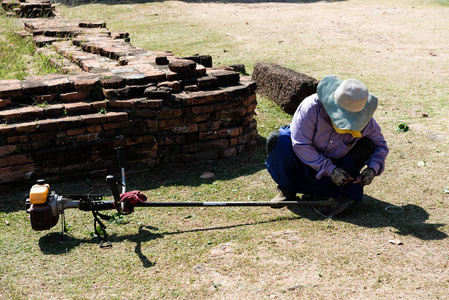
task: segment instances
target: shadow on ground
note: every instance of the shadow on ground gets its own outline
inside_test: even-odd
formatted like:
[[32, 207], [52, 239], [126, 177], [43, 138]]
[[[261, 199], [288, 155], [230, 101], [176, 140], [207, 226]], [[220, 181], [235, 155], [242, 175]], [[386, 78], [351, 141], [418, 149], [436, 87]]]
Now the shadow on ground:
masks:
[[[368, 228], [375, 228], [392, 227], [396, 229], [395, 233], [404, 236], [409, 235], [424, 240], [439, 240], [447, 238], [447, 234], [438, 229], [447, 224], [430, 224], [425, 222], [429, 219], [429, 213], [421, 207], [413, 204], [409, 204], [399, 207], [397, 207], [387, 202], [371, 197], [365, 195], [363, 201], [359, 203], [355, 203], [341, 214], [335, 217], [335, 220], [341, 221]], [[313, 221], [324, 218], [317, 213], [306, 207], [288, 208], [294, 213], [300, 215]], [[391, 211], [389, 208], [393, 208]]]
[[[143, 243], [162, 238], [169, 235], [174, 235], [192, 232], [197, 232], [221, 230], [226, 230], [239, 227], [252, 226], [279, 221], [281, 219], [278, 218], [255, 223], [244, 223], [236, 225], [213, 227], [179, 231], [169, 232], [157, 233], [158, 227], [139, 225], [138, 233], [134, 234], [119, 236], [115, 235], [108, 236], [107, 241], [111, 242], [111, 245], [125, 241], [135, 242], [135, 246], [134, 251], [142, 263], [142, 266], [146, 268], [155, 266], [156, 262], [152, 262], [142, 253], [142, 243]], [[95, 237], [90, 239], [81, 239], [75, 238], [65, 233], [62, 239], [62, 234], [57, 232], [53, 232], [42, 236], [39, 240], [39, 246], [43, 254], [50, 255], [58, 255], [65, 254], [82, 244], [100, 244], [100, 239]], [[295, 219], [298, 217], [290, 217], [290, 219]]]
[[[82, 244], [99, 244], [100, 242], [99, 238], [83, 239], [78, 239], [66, 234], [62, 239], [61, 233], [53, 232], [42, 236], [39, 240], [39, 246], [42, 252], [43, 253], [49, 255], [60, 255], [68, 252]], [[145, 267], [151, 267], [155, 265], [142, 253], [141, 247], [143, 242], [146, 242], [163, 237], [162, 234], [152, 232], [149, 230], [157, 230], [157, 228], [149, 226], [140, 226], [137, 234], [118, 236], [114, 235], [108, 236], [108, 241], [115, 242], [122, 242], [126, 240], [133, 242], [136, 244], [134, 251], [141, 261], [144, 268]]]

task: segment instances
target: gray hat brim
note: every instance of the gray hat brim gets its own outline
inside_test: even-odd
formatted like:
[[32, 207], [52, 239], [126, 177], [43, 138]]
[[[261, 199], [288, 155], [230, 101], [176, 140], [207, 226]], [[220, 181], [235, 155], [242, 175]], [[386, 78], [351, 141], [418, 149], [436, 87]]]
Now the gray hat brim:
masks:
[[343, 81], [335, 76], [330, 75], [323, 78], [319, 83], [317, 87], [317, 93], [318, 97], [334, 125], [339, 129], [347, 129], [357, 131], [362, 131], [369, 122], [377, 108], [378, 103], [378, 99], [370, 93], [367, 102], [362, 110], [358, 112], [350, 112], [340, 107], [337, 103], [334, 96], [335, 91]]

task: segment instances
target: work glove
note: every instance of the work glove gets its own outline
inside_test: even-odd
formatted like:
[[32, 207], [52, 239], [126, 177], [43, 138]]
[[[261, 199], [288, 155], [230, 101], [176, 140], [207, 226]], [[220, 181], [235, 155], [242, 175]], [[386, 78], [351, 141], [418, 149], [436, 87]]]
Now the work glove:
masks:
[[375, 171], [371, 168], [367, 167], [369, 168], [364, 169], [361, 174], [361, 184], [364, 185], [362, 186], [371, 184], [371, 183], [375, 176]]
[[332, 171], [330, 175], [332, 182], [336, 185], [340, 187], [345, 185], [350, 181], [354, 179], [350, 177], [350, 176], [346, 171], [342, 169], [337, 167]]

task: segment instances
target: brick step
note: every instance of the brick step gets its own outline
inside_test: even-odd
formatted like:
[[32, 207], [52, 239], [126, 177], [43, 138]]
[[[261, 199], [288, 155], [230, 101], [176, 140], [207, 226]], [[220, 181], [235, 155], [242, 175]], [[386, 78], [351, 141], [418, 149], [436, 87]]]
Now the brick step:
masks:
[[[30, 162], [38, 163], [55, 158], [50, 156], [45, 159], [45, 153], [49, 152], [58, 153], [58, 157], [65, 157], [64, 165], [69, 165], [74, 163], [78, 157], [70, 157], [69, 153], [65, 152], [65, 148], [74, 146], [83, 148], [87, 147], [86, 143], [102, 143], [122, 138], [120, 134], [126, 134], [129, 139], [135, 139], [135, 135], [142, 135], [142, 132], [135, 130], [135, 124], [129, 122], [127, 113], [123, 112], [110, 112], [103, 114], [87, 114], [76, 116], [60, 117], [21, 123], [17, 124], [9, 124], [0, 126], [0, 136], [4, 137], [4, 146], [0, 146], [0, 168], [16, 165], [20, 165]], [[84, 155], [91, 155], [89, 152]]]
[[55, 16], [54, 12], [55, 8], [54, 5], [49, 2], [36, 3], [22, 2], [21, 2], [19, 6], [19, 7], [14, 8], [13, 11], [17, 17], [24, 18], [46, 18]]
[[7, 109], [3, 108], [0, 112], [0, 123], [4, 125], [14, 125], [32, 122], [38, 124], [45, 119], [55, 119], [69, 117], [73, 117], [90, 114], [100, 114], [107, 111], [107, 103], [103, 101], [90, 102], [92, 103], [81, 102], [58, 104], [50, 104], [30, 106], [20, 107], [12, 107]]
[[10, 99], [8, 106], [15, 105], [30, 105], [42, 103], [46, 103], [50, 104], [60, 102], [64, 103], [82, 101], [95, 101], [104, 99], [101, 79], [103, 79], [103, 75], [89, 74], [84, 73], [82, 74], [63, 75], [59, 74], [49, 74], [38, 76], [27, 77], [24, 81], [16, 80], [0, 80], [0, 99]]

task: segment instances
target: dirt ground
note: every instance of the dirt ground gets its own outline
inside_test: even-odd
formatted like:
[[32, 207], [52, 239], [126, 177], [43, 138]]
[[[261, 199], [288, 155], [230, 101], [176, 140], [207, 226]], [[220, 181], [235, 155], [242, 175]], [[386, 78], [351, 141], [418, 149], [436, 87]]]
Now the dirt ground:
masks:
[[[379, 99], [379, 107], [374, 116], [382, 128], [390, 149], [386, 171], [366, 188], [364, 202], [351, 208], [345, 216], [331, 220], [321, 219], [307, 209], [297, 214], [287, 210], [227, 210], [222, 212], [192, 211], [195, 217], [185, 218], [186, 212], [174, 210], [167, 217], [165, 211], [149, 220], [145, 212], [136, 212], [134, 219], [120, 234], [110, 252], [99, 252], [94, 243], [85, 242], [80, 231], [71, 233], [77, 246], [58, 256], [68, 267], [61, 276], [58, 265], [49, 265], [48, 273], [19, 269], [16, 252], [5, 260], [10, 271], [3, 284], [10, 290], [23, 289], [38, 300], [40, 295], [27, 285], [41, 287], [41, 277], [52, 282], [44, 288], [47, 298], [74, 299], [108, 299], [113, 294], [118, 298], [145, 299], [446, 299], [449, 286], [448, 208], [449, 186], [448, 144], [449, 140], [449, 52], [448, 48], [449, 8], [424, 0], [291, 1], [278, 2], [244, 1], [217, 2], [171, 1], [139, 3], [132, 1], [113, 8], [103, 6], [101, 14], [84, 5], [60, 9], [63, 13], [81, 19], [86, 16], [107, 21], [112, 27], [130, 32], [132, 44], [150, 49], [179, 51], [175, 48], [155, 49], [151, 26], [164, 20], [184, 24], [174, 32], [164, 32], [164, 37], [181, 40], [179, 49], [186, 48], [190, 42], [183, 33], [188, 30], [193, 43], [199, 40], [208, 41], [208, 32], [218, 33], [222, 40], [192, 46], [199, 54], [211, 54], [217, 64], [244, 63], [250, 72], [256, 62], [274, 62], [318, 79], [330, 74], [345, 78], [353, 77], [362, 80]], [[227, 196], [266, 200], [275, 195], [275, 186], [265, 169], [221, 183], [217, 181], [217, 192], [212, 184], [194, 188], [194, 192], [213, 195], [223, 190], [223, 199]], [[180, 200], [193, 196], [191, 187], [173, 186], [146, 191], [156, 197], [161, 191]], [[135, 234], [138, 224], [159, 224], [158, 238], [152, 233]], [[35, 253], [41, 254], [34, 244], [45, 239], [33, 235], [25, 245]], [[97, 267], [85, 253], [89, 253], [109, 265], [107, 272]], [[410, 125], [410, 132], [399, 133], [394, 130], [400, 121]], [[47, 258], [36, 255], [35, 266], [50, 264]], [[67, 285], [68, 277], [84, 288], [81, 292]], [[120, 280], [96, 281], [100, 272]], [[399, 213], [385, 211], [388, 206], [398, 206], [404, 210]], [[23, 284], [15, 287], [15, 278], [21, 278]], [[54, 287], [63, 284], [65, 295]], [[12, 248], [13, 242], [7, 241], [4, 248]], [[124, 253], [130, 253], [124, 259], [115, 260]], [[145, 278], [136, 284], [136, 278]], [[215, 243], [208, 247], [210, 239]]]

